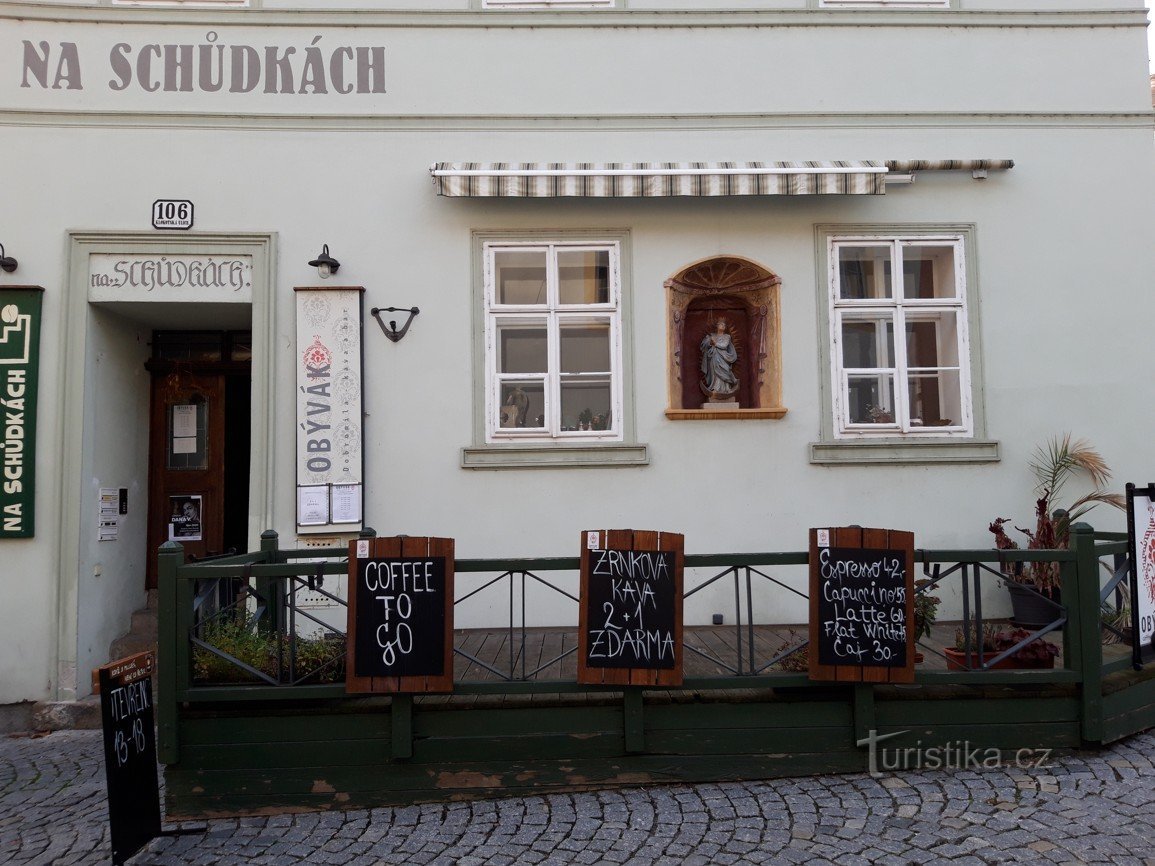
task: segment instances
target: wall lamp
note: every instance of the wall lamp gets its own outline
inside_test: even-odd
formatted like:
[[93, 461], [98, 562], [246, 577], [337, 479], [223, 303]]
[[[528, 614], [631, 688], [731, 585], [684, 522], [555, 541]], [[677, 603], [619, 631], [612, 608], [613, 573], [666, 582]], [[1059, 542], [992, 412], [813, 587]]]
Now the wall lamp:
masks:
[[316, 258], [308, 263], [311, 266], [317, 268], [319, 276], [323, 279], [327, 279], [329, 276], [338, 272], [340, 265], [339, 261], [330, 256], [328, 245], [324, 243], [322, 251]]
[[18, 263], [16, 259], [6, 255], [2, 244], [0, 244], [0, 267], [4, 272], [11, 273], [17, 269]]
[[[386, 337], [394, 343], [398, 342], [403, 338], [414, 318], [420, 311], [418, 307], [404, 308], [391, 307], [385, 308], [379, 308], [375, 307], [371, 309], [371, 313], [377, 320]], [[381, 312], [407, 312], [409, 316], [399, 330], [396, 320], [391, 320], [387, 326], [381, 316]]]

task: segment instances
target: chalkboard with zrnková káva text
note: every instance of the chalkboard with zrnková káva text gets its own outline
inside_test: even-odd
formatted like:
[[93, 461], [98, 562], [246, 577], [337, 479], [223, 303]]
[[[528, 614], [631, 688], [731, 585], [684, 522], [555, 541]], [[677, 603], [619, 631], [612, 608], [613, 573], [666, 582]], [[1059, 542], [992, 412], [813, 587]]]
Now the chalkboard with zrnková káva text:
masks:
[[810, 573], [809, 672], [810, 679], [849, 682], [914, 682], [914, 634], [913, 533], [895, 530], [844, 527], [811, 530], [809, 554]]
[[454, 539], [404, 536], [389, 538], [360, 539], [350, 542], [346, 690], [351, 693], [427, 693], [452, 691], [454, 570]]
[[101, 706], [112, 858], [116, 866], [124, 863], [157, 836], [162, 835], [151, 675], [156, 667], [153, 653], [142, 653], [109, 664], [97, 669]]
[[578, 682], [588, 684], [637, 685], [681, 685], [683, 677], [683, 606], [684, 539], [681, 534], [651, 531], [619, 530], [595, 530], [582, 532], [579, 615]]

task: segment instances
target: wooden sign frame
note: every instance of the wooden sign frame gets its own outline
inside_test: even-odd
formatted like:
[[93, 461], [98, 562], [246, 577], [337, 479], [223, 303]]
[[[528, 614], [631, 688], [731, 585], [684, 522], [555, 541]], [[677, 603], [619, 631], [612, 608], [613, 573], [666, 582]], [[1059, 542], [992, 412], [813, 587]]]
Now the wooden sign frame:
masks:
[[[683, 681], [683, 605], [684, 583], [684, 535], [677, 533], [625, 529], [584, 531], [581, 535], [581, 549], [577, 681], [582, 684], [595, 685], [647, 686], [680, 686]], [[594, 557], [598, 552], [606, 550], [668, 552], [673, 554], [674, 609], [673, 622], [674, 661], [673, 668], [595, 667], [587, 664], [590, 647], [590, 615], [588, 605]]]
[[[386, 694], [445, 693], [453, 691], [454, 571], [455, 545], [452, 538], [394, 536], [350, 541], [348, 563], [349, 580], [346, 667], [346, 692], [351, 693], [382, 693]], [[357, 584], [360, 560], [370, 558], [440, 558], [444, 560], [444, 608], [443, 663], [441, 673], [415, 676], [356, 676], [356, 662]], [[358, 557], [358, 545], [367, 545], [369, 550], [366, 556]]]
[[[810, 529], [809, 550], [809, 629], [808, 676], [813, 680], [872, 683], [912, 683], [914, 679], [914, 535], [909, 531], [853, 527]], [[906, 663], [904, 667], [894, 667], [864, 664], [830, 665], [821, 663], [819, 649], [821, 640], [819, 614], [822, 585], [820, 570], [820, 552], [821, 548], [856, 548], [866, 550], [891, 550], [899, 552], [905, 563], [906, 613]]]

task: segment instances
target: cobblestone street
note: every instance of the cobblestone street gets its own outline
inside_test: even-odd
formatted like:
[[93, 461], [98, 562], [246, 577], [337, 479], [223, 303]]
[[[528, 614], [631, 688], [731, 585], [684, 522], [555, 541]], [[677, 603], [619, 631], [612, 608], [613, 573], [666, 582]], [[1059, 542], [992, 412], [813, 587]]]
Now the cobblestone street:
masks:
[[[238, 864], [289, 866], [296, 864], [408, 864], [610, 863], [655, 864], [758, 863], [919, 864], [1068, 863], [1155, 864], [1150, 849], [1155, 827], [1155, 734], [1146, 732], [1100, 751], [1052, 755], [1047, 768], [920, 771], [872, 778], [867, 773], [753, 782], [662, 787], [355, 811], [209, 821], [205, 833], [159, 838], [130, 861], [135, 866]], [[103, 864], [111, 862], [99, 731], [68, 731], [37, 738], [0, 738], [0, 862], [24, 864]]]

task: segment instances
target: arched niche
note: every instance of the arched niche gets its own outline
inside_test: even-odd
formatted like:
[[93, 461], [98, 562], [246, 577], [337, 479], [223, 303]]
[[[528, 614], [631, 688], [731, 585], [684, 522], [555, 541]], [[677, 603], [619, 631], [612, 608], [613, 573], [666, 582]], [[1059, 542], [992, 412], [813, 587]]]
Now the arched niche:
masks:
[[[669, 407], [666, 414], [671, 419], [780, 418], [787, 413], [781, 402], [781, 379], [779, 277], [759, 264], [737, 256], [719, 256], [691, 264], [666, 281], [668, 321], [668, 385]], [[703, 338], [712, 331], [718, 318], [725, 318], [739, 355], [734, 367], [739, 379], [736, 406], [710, 402], [701, 385], [701, 346]]]

